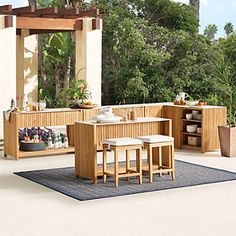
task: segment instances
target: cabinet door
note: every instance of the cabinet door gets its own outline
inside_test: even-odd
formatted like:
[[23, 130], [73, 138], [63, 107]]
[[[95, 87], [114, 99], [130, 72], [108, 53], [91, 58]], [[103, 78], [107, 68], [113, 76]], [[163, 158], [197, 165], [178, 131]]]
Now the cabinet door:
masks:
[[51, 115], [51, 126], [69, 125], [73, 125], [76, 121], [82, 121], [83, 119], [83, 117], [82, 110], [75, 110], [77, 111], [72, 111], [56, 112], [52, 112]]
[[153, 106], [145, 106], [145, 117], [162, 117], [162, 113], [163, 107], [162, 105], [155, 105]]
[[181, 121], [182, 115], [182, 108], [178, 107], [170, 106], [164, 106], [163, 109], [163, 117], [166, 118], [172, 119], [172, 134], [175, 139], [175, 147], [181, 149], [182, 141], [182, 134], [181, 136], [182, 128], [182, 119]]
[[220, 108], [214, 108], [204, 109], [202, 112], [202, 153], [209, 151], [215, 150], [220, 148], [219, 141], [218, 130], [218, 126], [222, 126], [226, 125], [227, 121], [227, 109], [224, 107]]

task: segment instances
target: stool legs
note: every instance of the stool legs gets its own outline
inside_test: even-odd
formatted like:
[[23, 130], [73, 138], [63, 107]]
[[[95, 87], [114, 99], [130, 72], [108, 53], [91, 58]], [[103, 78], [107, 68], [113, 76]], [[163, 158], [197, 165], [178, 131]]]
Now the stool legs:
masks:
[[[130, 166], [130, 154], [129, 150], [126, 150], [126, 171], [127, 175], [130, 171], [129, 172]], [[130, 178], [128, 176], [127, 178], [128, 182]]]
[[149, 182], [152, 183], [153, 181], [153, 168], [152, 164], [153, 164], [152, 152], [152, 148], [149, 146], [147, 150], [148, 154], [147, 152], [148, 158], [148, 162], [149, 176]]
[[106, 173], [107, 169], [107, 149], [104, 145], [103, 147], [103, 183], [106, 183], [107, 175]]
[[171, 148], [171, 165], [172, 169], [171, 176], [172, 174], [172, 179], [175, 180], [175, 169], [174, 154], [174, 145], [172, 145]]
[[139, 184], [142, 184], [142, 149], [140, 148], [136, 150], [136, 163], [137, 171], [140, 175], [138, 176], [139, 180]]
[[[115, 181], [115, 187], [118, 187], [119, 182], [119, 178], [125, 178], [129, 179], [132, 176], [137, 176], [138, 178], [139, 184], [142, 184], [142, 147], [141, 145], [137, 145], [134, 147], [125, 149], [126, 151], [126, 169], [125, 173], [119, 173], [119, 168], [118, 151], [123, 149], [114, 147], [111, 146], [111, 150], [115, 151], [114, 152], [114, 171], [113, 173], [107, 172], [107, 151], [108, 147], [105, 143], [103, 146], [103, 183], [106, 183], [107, 178], [107, 174], [109, 176], [113, 176]], [[136, 170], [131, 170], [130, 167], [130, 150], [136, 150]]]
[[161, 146], [157, 149], [159, 149], [159, 156], [158, 154], [159, 162], [160, 174], [160, 178], [162, 175], [162, 171], [161, 173], [162, 167], [162, 147]]
[[[148, 171], [149, 173], [149, 182], [152, 183], [153, 181], [153, 174], [156, 173], [162, 176], [163, 173], [167, 173], [171, 176], [174, 181], [175, 179], [175, 175], [174, 156], [174, 144], [172, 143], [170, 143], [166, 145], [159, 145], [159, 146], [155, 144], [154, 145], [145, 143], [145, 147], [147, 150]], [[153, 169], [153, 148], [158, 148], [158, 156], [157, 154], [158, 160], [158, 170]], [[163, 156], [163, 152], [162, 147], [167, 147], [168, 153], [168, 155], [167, 166], [163, 165], [163, 159], [162, 161]]]
[[115, 187], [118, 187], [119, 176], [117, 175], [119, 175], [118, 170], [119, 172], [118, 163], [118, 154], [116, 150], [114, 152], [114, 160], [115, 158], [114, 163], [114, 167], [115, 181]]

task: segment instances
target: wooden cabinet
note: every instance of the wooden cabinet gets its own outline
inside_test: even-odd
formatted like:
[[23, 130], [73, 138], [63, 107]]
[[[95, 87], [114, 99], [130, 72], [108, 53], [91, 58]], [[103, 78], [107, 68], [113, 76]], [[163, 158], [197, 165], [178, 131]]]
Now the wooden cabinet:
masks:
[[[180, 149], [183, 148], [194, 149], [199, 150], [203, 153], [214, 150], [219, 149], [218, 126], [225, 125], [226, 123], [226, 119], [227, 111], [225, 107], [200, 107], [168, 106], [164, 106], [163, 111], [163, 115], [164, 117], [172, 119], [173, 124], [172, 129], [173, 127], [173, 136], [175, 139], [175, 147]], [[200, 132], [187, 132], [187, 125], [194, 125], [198, 128], [200, 128]], [[199, 118], [186, 119], [186, 114], [191, 114], [194, 112], [198, 112]], [[193, 145], [191, 144], [196, 143]]]
[[[136, 111], [137, 117], [160, 117], [172, 119], [172, 133], [175, 140], [175, 148], [184, 148], [199, 149], [202, 153], [213, 150], [219, 149], [218, 126], [225, 125], [226, 123], [226, 115], [227, 111], [225, 107], [213, 107], [209, 106], [205, 107], [198, 107], [176, 106], [168, 104], [144, 104], [142, 105], [136, 105], [112, 106], [114, 114], [122, 116], [126, 112], [133, 110]], [[99, 108], [94, 109], [80, 109], [70, 110], [72, 109], [51, 110], [40, 112], [32, 112], [20, 113], [16, 112], [12, 113], [10, 122], [7, 122], [4, 117], [4, 156], [9, 155], [14, 156], [17, 160], [19, 157], [30, 156], [34, 156], [64, 153], [74, 151], [73, 147], [71, 147], [67, 150], [59, 150], [27, 153], [23, 152], [19, 152], [18, 131], [19, 128], [29, 127], [52, 126], [66, 125], [70, 145], [74, 146], [75, 142], [75, 128], [74, 123], [77, 121], [87, 121], [93, 116], [99, 114]], [[201, 112], [201, 120], [186, 120], [186, 113], [192, 112], [194, 110]], [[186, 128], [187, 124], [197, 124], [199, 128], [202, 128], [201, 133], [187, 133]], [[201, 140], [199, 142], [195, 142], [199, 145], [193, 146], [189, 145], [188, 140], [188, 136], [195, 137], [191, 139], [192, 142]], [[159, 133], [165, 133], [165, 130], [160, 126], [156, 132]]]
[[66, 153], [75, 151], [73, 146], [66, 149], [50, 149], [38, 152], [25, 152], [19, 151], [18, 129], [28, 127], [54, 126], [66, 125], [68, 134], [69, 144], [74, 145], [74, 122], [83, 120], [83, 112], [84, 111], [80, 110], [62, 109], [61, 111], [52, 110], [40, 112], [33, 112], [21, 113], [15, 112], [11, 114], [10, 122], [7, 122], [4, 117], [4, 156], [10, 155], [18, 159], [21, 157], [42, 156], [45, 155], [53, 155]]

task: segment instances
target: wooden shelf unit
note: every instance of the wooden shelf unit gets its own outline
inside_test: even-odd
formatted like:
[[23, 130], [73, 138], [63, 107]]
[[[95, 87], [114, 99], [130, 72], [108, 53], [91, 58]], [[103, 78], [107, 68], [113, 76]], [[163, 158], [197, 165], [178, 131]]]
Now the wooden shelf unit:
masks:
[[40, 156], [55, 155], [70, 153], [74, 153], [75, 149], [74, 147], [67, 147], [69, 148], [52, 149], [48, 149], [41, 151], [35, 151], [29, 152], [19, 151], [19, 158], [28, 157], [36, 157]]
[[194, 136], [201, 137], [201, 134], [199, 133], [192, 133], [186, 132], [182, 132], [183, 136], [184, 135]]
[[[184, 148], [200, 150], [202, 154], [203, 153], [214, 150], [219, 149], [218, 126], [225, 125], [226, 123], [227, 111], [226, 107], [206, 106], [207, 107], [195, 106], [197, 107], [180, 106], [166, 105], [163, 109], [163, 117], [171, 118], [173, 123], [173, 135], [175, 139], [175, 147], [180, 149]], [[201, 134], [195, 133], [190, 133], [186, 132], [186, 124], [197, 124], [202, 129]], [[202, 120], [187, 120], [185, 116], [187, 113], [191, 113], [193, 111], [199, 111], [202, 116]], [[200, 141], [201, 145], [199, 146], [188, 145], [187, 140], [187, 136], [197, 137]]]
[[[4, 156], [8, 155], [13, 156], [17, 161], [19, 158], [26, 157], [41, 156], [63, 154], [67, 153], [74, 152], [74, 135], [73, 128], [75, 121], [80, 120], [84, 120], [84, 114], [83, 110], [79, 109], [74, 110], [68, 109], [60, 109], [62, 110], [54, 109], [46, 111], [38, 112], [15, 112], [11, 113], [10, 122], [6, 121], [4, 116]], [[19, 146], [18, 131], [20, 128], [31, 127], [57, 126], [61, 126], [63, 125], [67, 126], [67, 133], [70, 147], [65, 149], [47, 149], [43, 151], [31, 152], [24, 152], [19, 150]]]
[[184, 122], [189, 122], [198, 123], [202, 123], [202, 121], [200, 120], [194, 120], [182, 119]]
[[197, 146], [184, 144], [182, 146], [183, 149], [190, 149], [194, 150], [201, 151], [201, 146]]

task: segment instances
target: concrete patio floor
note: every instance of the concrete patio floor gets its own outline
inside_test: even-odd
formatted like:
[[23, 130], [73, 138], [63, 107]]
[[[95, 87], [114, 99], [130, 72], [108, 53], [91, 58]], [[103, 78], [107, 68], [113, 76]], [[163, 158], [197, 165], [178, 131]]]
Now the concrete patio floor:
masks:
[[[235, 235], [236, 230], [236, 181], [206, 185], [155, 192], [90, 201], [81, 202], [69, 197], [12, 174], [15, 171], [41, 169], [73, 166], [74, 162], [73, 154], [68, 155], [34, 158], [22, 159], [19, 161], [15, 161], [9, 158], [5, 159], [0, 151], [0, 235], [3, 236], [36, 236], [41, 235], [83, 236], [98, 235], [108, 236], [125, 235], [158, 235], [163, 236], [167, 235], [178, 236], [210, 235], [219, 236]], [[182, 151], [176, 151], [176, 159], [177, 159], [236, 172], [236, 158], [222, 158], [218, 152], [213, 152], [202, 155], [196, 152]], [[101, 153], [98, 153], [99, 161], [101, 160]]]

